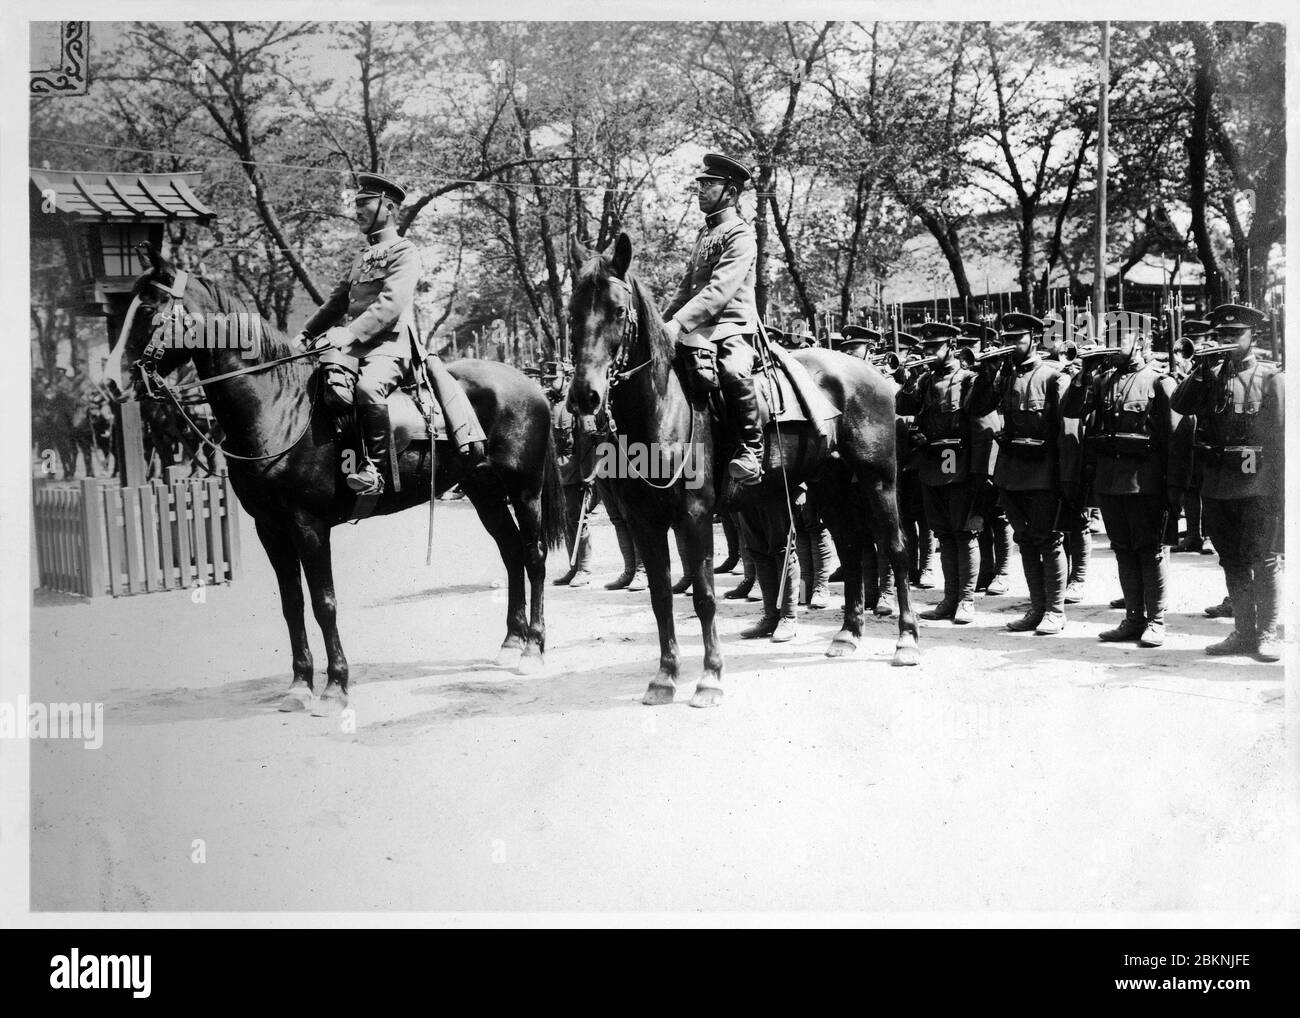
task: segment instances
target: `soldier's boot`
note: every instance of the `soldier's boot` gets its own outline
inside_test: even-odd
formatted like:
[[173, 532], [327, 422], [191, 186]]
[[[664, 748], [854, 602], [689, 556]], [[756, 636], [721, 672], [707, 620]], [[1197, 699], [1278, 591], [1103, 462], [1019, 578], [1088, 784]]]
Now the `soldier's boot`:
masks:
[[1087, 528], [1091, 534], [1100, 534], [1104, 533], [1104, 524], [1099, 508], [1092, 507], [1087, 510], [1088, 521]]
[[733, 589], [723, 594], [723, 598], [740, 600], [748, 598], [756, 580], [756, 573], [755, 562], [742, 537], [740, 541], [740, 555], [743, 567], [743, 576], [741, 582]]
[[591, 582], [590, 568], [591, 560], [591, 543], [589, 530], [584, 526], [584, 530], [580, 536], [578, 550], [572, 574], [567, 585], [574, 589], [589, 586]]
[[828, 577], [828, 582], [832, 583], [839, 582], [843, 582], [845, 577], [845, 571], [843, 565], [838, 565]]
[[1044, 584], [1044, 614], [1034, 632], [1038, 635], [1054, 635], [1061, 632], [1065, 627], [1064, 597], [1067, 574], [1065, 555], [1062, 546], [1058, 543], [1052, 551], [1042, 555], [1043, 580]]
[[1008, 578], [1011, 542], [1011, 526], [1003, 515], [994, 518], [991, 525], [994, 557], [993, 574], [986, 588], [986, 595], [991, 596], [1001, 596], [1008, 592]]
[[1254, 568], [1254, 592], [1257, 609], [1258, 645], [1256, 655], [1260, 660], [1271, 662], [1280, 661], [1284, 649], [1278, 627], [1278, 616], [1282, 577], [1280, 556], [1271, 556]]
[[753, 561], [758, 584], [762, 595], [763, 607], [763, 614], [757, 622], [741, 631], [740, 635], [742, 639], [754, 639], [770, 637], [776, 629], [779, 620], [776, 605], [777, 570], [768, 556], [756, 556]]
[[933, 589], [935, 585], [935, 579], [932, 569], [933, 549], [934, 541], [932, 533], [927, 527], [922, 526], [919, 530], [917, 541], [918, 560], [917, 579], [913, 585], [920, 589]]
[[1044, 566], [1041, 552], [1031, 543], [1027, 541], [1020, 545], [1022, 567], [1029, 592], [1029, 606], [1025, 614], [1020, 618], [1006, 623], [1004, 628], [1013, 632], [1031, 632], [1041, 623], [1044, 613]]
[[614, 522], [614, 527], [616, 539], [623, 561], [623, 569], [621, 573], [603, 586], [608, 590], [617, 590], [627, 588], [632, 581], [638, 570], [638, 558], [630, 529], [625, 522]]
[[1127, 602], [1125, 597], [1122, 596], [1111, 600], [1108, 604], [1109, 608], [1114, 609], [1127, 609]]
[[1225, 595], [1224, 599], [1219, 604], [1205, 608], [1204, 613], [1207, 617], [1214, 618], [1233, 618], [1233, 606], [1231, 593]]
[[[770, 638], [773, 643], [787, 642], [797, 636], [796, 607], [796, 590], [800, 581], [798, 560], [792, 555], [779, 601], [776, 605], [778, 620]], [[781, 559], [777, 557], [774, 572], [779, 582]]]
[[940, 537], [939, 553], [943, 578], [943, 598], [929, 610], [919, 613], [920, 618], [927, 621], [950, 620], [954, 617], [957, 605], [957, 595], [958, 579], [955, 537]]
[[1146, 625], [1139, 639], [1139, 647], [1159, 647], [1165, 643], [1165, 613], [1167, 605], [1167, 570], [1164, 546], [1158, 545], [1153, 549], [1145, 549], [1138, 553], [1139, 566], [1141, 571], [1143, 601], [1146, 617]]
[[1091, 551], [1091, 534], [1086, 526], [1079, 530], [1068, 532], [1065, 536], [1069, 558], [1069, 573], [1064, 594], [1064, 604], [1078, 604], [1083, 598]]
[[798, 593], [798, 604], [808, 604], [814, 575], [810, 534], [806, 529], [796, 528], [795, 541], [795, 550], [802, 579]]
[[812, 561], [814, 578], [808, 604], [811, 610], [825, 609], [830, 606], [829, 579], [830, 568], [834, 557], [828, 532], [824, 527], [814, 535], [812, 543]]
[[1127, 642], [1139, 640], [1147, 626], [1144, 614], [1142, 590], [1143, 578], [1135, 552], [1125, 549], [1114, 549], [1120, 587], [1125, 592], [1120, 604], [1127, 607], [1125, 617], [1118, 626], [1099, 634], [1099, 639], [1104, 642]]
[[574, 547], [577, 537], [576, 520], [569, 520], [566, 527], [566, 550], [568, 554], [566, 560], [569, 564], [566, 572], [552, 581], [553, 586], [568, 585], [576, 574], [577, 568], [577, 556], [574, 551]]
[[1254, 655], [1258, 649], [1257, 619], [1253, 588], [1254, 584], [1250, 568], [1233, 567], [1224, 571], [1229, 593], [1233, 607], [1234, 631], [1225, 640], [1206, 646], [1206, 653], [1212, 656], [1243, 655]]
[[736, 428], [736, 436], [739, 448], [728, 466], [728, 475], [741, 485], [756, 484], [761, 478], [762, 435], [760, 427], [755, 380], [750, 378], [733, 378], [724, 384], [723, 393]]
[[714, 574], [726, 574], [731, 573], [739, 562], [739, 538], [737, 525], [731, 513], [723, 511], [720, 516], [726, 545], [726, 558], [714, 568]]
[[381, 494], [385, 485], [380, 467], [389, 459], [390, 426], [388, 409], [386, 403], [358, 403], [356, 407], [359, 428], [366, 454], [365, 461], [356, 472], [347, 475], [346, 482], [351, 489], [359, 494]]
[[671, 588], [673, 595], [684, 594], [690, 590], [693, 584], [693, 578], [688, 565], [688, 553], [685, 542], [682, 536], [674, 531], [675, 541], [678, 552], [678, 557], [683, 569], [683, 575]]
[[892, 566], [888, 558], [882, 554], [878, 554], [876, 558], [876, 569], [878, 596], [876, 603], [872, 609], [873, 613], [879, 617], [894, 617], [897, 613], [897, 601], [896, 590]]
[[952, 621], [956, 624], [969, 624], [975, 620], [974, 598], [977, 563], [977, 540], [975, 534], [970, 532], [957, 533], [954, 544], [957, 576], [956, 593], [956, 605]]

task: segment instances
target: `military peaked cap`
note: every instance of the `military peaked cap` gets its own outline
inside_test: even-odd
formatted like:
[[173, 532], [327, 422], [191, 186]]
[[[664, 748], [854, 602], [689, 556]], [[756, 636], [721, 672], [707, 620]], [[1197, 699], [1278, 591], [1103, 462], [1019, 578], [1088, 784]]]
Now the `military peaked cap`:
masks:
[[1207, 335], [1214, 331], [1214, 327], [1208, 321], [1193, 319], [1187, 319], [1182, 322], [1182, 335], [1188, 338]]
[[916, 335], [921, 344], [926, 346], [943, 344], [951, 342], [953, 338], [961, 334], [960, 329], [950, 324], [934, 321], [922, 323], [917, 329]]
[[1215, 330], [1232, 329], [1252, 329], [1257, 327], [1265, 321], [1265, 315], [1256, 309], [1236, 304], [1223, 304], [1210, 311], [1209, 320]]
[[962, 337], [966, 340], [979, 340], [987, 342], [995, 342], [998, 338], [997, 330], [978, 322], [964, 321], [958, 324]]
[[358, 192], [356, 198], [361, 199], [377, 196], [390, 198], [399, 206], [404, 202], [406, 195], [405, 189], [395, 182], [379, 174], [367, 172], [357, 173]]
[[748, 168], [738, 161], [728, 156], [716, 153], [709, 153], [703, 156], [702, 166], [695, 179], [721, 179], [735, 183], [741, 186], [752, 179], [752, 173]]
[[1003, 316], [1001, 324], [1004, 336], [1013, 335], [1022, 335], [1026, 333], [1040, 333], [1045, 330], [1046, 324], [1043, 320], [1032, 315], [1020, 312], [1011, 312]]
[[841, 345], [856, 340], [864, 340], [872, 342], [878, 341], [883, 337], [879, 331], [868, 327], [856, 325], [848, 325], [843, 327]]

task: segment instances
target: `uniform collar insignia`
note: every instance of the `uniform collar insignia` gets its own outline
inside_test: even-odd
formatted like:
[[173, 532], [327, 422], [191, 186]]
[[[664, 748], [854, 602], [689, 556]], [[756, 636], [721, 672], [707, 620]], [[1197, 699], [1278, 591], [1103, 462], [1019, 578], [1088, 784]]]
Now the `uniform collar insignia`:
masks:
[[396, 226], [390, 224], [383, 229], [367, 235], [367, 239], [369, 244], [372, 248], [387, 244], [398, 239], [398, 234]]

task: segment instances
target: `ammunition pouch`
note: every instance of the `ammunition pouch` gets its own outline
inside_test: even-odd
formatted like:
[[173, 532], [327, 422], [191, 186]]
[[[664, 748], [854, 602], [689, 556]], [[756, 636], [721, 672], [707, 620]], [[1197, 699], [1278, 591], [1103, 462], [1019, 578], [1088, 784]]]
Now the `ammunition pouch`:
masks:
[[689, 393], [697, 397], [705, 397], [720, 389], [716, 348], [711, 340], [688, 338], [677, 341], [675, 353], [680, 375]]

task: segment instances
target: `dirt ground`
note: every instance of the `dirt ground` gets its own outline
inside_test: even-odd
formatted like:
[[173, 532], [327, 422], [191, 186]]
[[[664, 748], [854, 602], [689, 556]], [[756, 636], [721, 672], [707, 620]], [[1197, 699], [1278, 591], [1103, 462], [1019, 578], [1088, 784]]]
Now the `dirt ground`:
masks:
[[[817, 910], [1114, 913], [1174, 910], [1293, 916], [1282, 667], [1243, 659], [1211, 661], [1202, 650], [1231, 624], [1200, 615], [1224, 593], [1216, 557], [1175, 555], [1170, 638], [1161, 651], [1100, 644], [1095, 636], [1118, 618], [1104, 603], [1118, 593], [1112, 555], [1098, 537], [1086, 604], [1072, 608], [1062, 637], [1011, 636], [1000, 629], [1025, 590], [1014, 560], [1012, 594], [980, 601], [976, 625], [924, 624], [919, 668], [891, 668], [895, 620], [873, 621], [856, 656], [831, 662], [821, 654], [838, 625], [838, 611], [805, 613], [793, 644], [738, 641], [757, 605], [719, 602], [727, 665], [725, 704], [708, 712], [686, 706], [701, 650], [689, 597], [676, 599], [688, 681], [674, 706], [647, 709], [638, 703], [658, 658], [648, 594], [549, 588], [547, 669], [525, 678], [490, 664], [504, 633], [503, 567], [467, 504], [440, 503], [434, 568], [423, 566], [425, 514], [421, 510], [334, 531], [342, 635], [352, 666], [356, 726], [274, 709], [290, 680], [288, 647], [272, 574], [245, 516], [243, 580], [208, 590], [203, 604], [184, 591], [110, 600], [37, 594], [32, 616], [32, 699], [104, 702], [106, 738], [98, 751], [55, 740], [31, 743], [33, 910]], [[617, 572], [614, 536], [603, 516], [595, 524], [597, 580]], [[323, 673], [324, 647], [309, 621], [318, 670]]]

